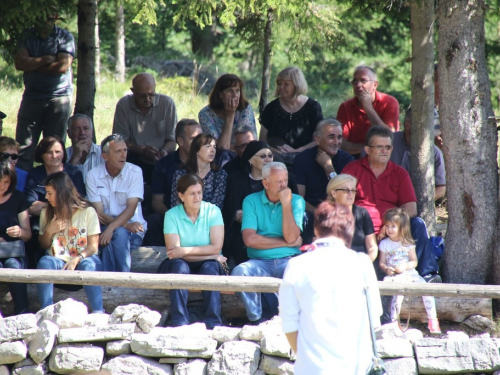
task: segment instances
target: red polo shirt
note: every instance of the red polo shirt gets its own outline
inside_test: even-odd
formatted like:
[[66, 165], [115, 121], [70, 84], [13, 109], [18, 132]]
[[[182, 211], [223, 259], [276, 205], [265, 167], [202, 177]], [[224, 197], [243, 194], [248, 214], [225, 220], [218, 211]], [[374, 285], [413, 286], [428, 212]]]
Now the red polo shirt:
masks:
[[368, 157], [366, 156], [358, 160], [353, 161], [345, 166], [342, 173], [349, 174], [357, 178], [358, 182], [355, 204], [367, 209], [373, 222], [375, 232], [378, 233], [383, 223], [383, 215], [388, 209], [400, 207], [404, 204], [417, 201], [413, 186], [408, 172], [394, 163], [389, 161], [386, 169], [377, 179], [368, 164]]
[[[351, 142], [364, 144], [366, 134], [371, 125], [365, 111], [358, 105], [358, 99], [355, 97], [342, 103], [338, 110], [337, 119], [343, 126], [343, 138]], [[399, 104], [396, 98], [386, 94], [375, 91], [375, 100], [373, 103], [373, 107], [383, 122], [390, 127], [399, 130]]]

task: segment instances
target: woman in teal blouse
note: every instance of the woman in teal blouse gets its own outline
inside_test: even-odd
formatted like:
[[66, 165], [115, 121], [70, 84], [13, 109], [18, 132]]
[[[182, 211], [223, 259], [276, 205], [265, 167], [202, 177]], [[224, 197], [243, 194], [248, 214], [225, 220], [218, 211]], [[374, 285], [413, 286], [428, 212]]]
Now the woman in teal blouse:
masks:
[[[216, 206], [203, 200], [203, 180], [195, 174], [188, 174], [181, 177], [177, 185], [178, 196], [182, 203], [174, 207], [166, 213], [164, 221], [164, 234], [167, 251], [167, 256], [158, 269], [159, 273], [185, 274], [222, 275], [220, 262], [227, 261], [220, 253], [222, 248], [224, 235], [224, 225], [220, 209]], [[180, 326], [189, 324], [189, 315], [187, 307], [188, 290], [170, 290], [171, 312], [171, 326]], [[221, 316], [220, 291], [203, 291], [204, 309], [204, 321], [208, 329], [222, 325]]]

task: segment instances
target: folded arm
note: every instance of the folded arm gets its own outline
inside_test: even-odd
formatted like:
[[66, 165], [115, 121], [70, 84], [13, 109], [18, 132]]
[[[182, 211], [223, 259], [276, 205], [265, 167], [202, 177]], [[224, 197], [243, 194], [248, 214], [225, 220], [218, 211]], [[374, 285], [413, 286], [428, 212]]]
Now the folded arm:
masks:
[[167, 257], [170, 259], [183, 259], [187, 261], [199, 261], [212, 259], [216, 259], [219, 255], [222, 248], [224, 235], [224, 226], [220, 225], [210, 226], [210, 242], [208, 245], [184, 247], [180, 247], [180, 238], [179, 234], [164, 234], [167, 251]]

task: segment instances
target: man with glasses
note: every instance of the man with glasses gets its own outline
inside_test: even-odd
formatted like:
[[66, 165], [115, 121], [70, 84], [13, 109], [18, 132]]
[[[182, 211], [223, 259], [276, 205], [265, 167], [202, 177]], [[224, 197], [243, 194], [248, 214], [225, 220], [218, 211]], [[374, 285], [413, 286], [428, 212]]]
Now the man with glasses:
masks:
[[54, 25], [58, 17], [54, 14], [38, 22], [35, 26], [27, 31], [25, 38], [21, 43], [14, 59], [16, 70], [23, 71], [25, 89], [19, 110], [16, 131], [16, 141], [20, 144], [19, 165], [22, 169], [29, 171], [33, 168], [34, 152], [43, 131], [43, 137], [52, 136], [59, 136], [65, 143], [67, 126], [67, 120], [71, 111], [71, 99], [73, 91], [71, 66], [75, 53], [75, 45], [73, 35], [68, 31]]
[[19, 144], [13, 139], [9, 137], [4, 136], [0, 136], [0, 161], [7, 160], [10, 162], [11, 168], [15, 170], [17, 176], [17, 180], [16, 189], [24, 193], [26, 185], [28, 176], [27, 172], [21, 169], [16, 166], [18, 161], [19, 148]]
[[68, 161], [71, 164], [79, 168], [83, 175], [84, 182], [86, 180], [86, 176], [89, 171], [99, 165], [104, 163], [104, 160], [101, 155], [101, 147], [92, 142], [93, 128], [93, 124], [91, 119], [87, 115], [81, 114], [75, 114], [68, 119], [68, 135], [71, 141], [72, 145], [66, 149]]
[[314, 140], [317, 144], [317, 146], [307, 149], [296, 156], [294, 162], [294, 171], [297, 181], [299, 193], [306, 201], [306, 207], [307, 223], [305, 226], [303, 236], [305, 243], [311, 243], [313, 236], [313, 227], [314, 211], [319, 204], [326, 199], [326, 189], [329, 180], [336, 175], [342, 173], [343, 167], [353, 160], [353, 157], [346, 152], [340, 149], [342, 142], [342, 125], [335, 118], [328, 118], [318, 122], [314, 136]]
[[372, 126], [367, 133], [365, 148], [366, 156], [350, 163], [342, 171], [357, 178], [358, 182], [355, 204], [367, 209], [373, 222], [375, 232], [379, 239], [385, 237], [385, 230], [383, 226], [383, 216], [388, 209], [399, 207], [404, 209], [409, 213], [412, 235], [415, 241], [418, 264], [416, 268], [420, 275], [429, 282], [440, 282], [441, 278], [437, 275], [438, 267], [429, 239], [428, 233], [424, 221], [417, 216], [416, 195], [408, 172], [394, 163], [390, 161], [393, 137], [393, 133], [387, 126]]
[[144, 190], [142, 172], [139, 167], [126, 162], [127, 154], [127, 147], [124, 137], [119, 134], [114, 134], [105, 138], [101, 143], [102, 153], [105, 163], [98, 166], [90, 171], [87, 175], [87, 197], [93, 204], [98, 214], [102, 232], [99, 237], [100, 253], [102, 259], [103, 271], [120, 272], [130, 272], [131, 260], [130, 252], [139, 247], [147, 229], [147, 225], [142, 215], [141, 201], [143, 200]]
[[234, 141], [233, 146], [236, 153], [236, 157], [235, 157], [224, 165], [223, 169], [227, 172], [228, 176], [232, 173], [239, 170], [243, 170], [246, 166], [242, 158], [242, 156], [245, 150], [247, 145], [252, 141], [256, 140], [256, 136], [253, 129], [249, 126], [244, 126], [235, 130], [234, 135]]
[[378, 83], [376, 74], [373, 68], [364, 65], [356, 67], [351, 82], [353, 88], [354, 98], [342, 103], [338, 109], [337, 118], [343, 126], [343, 140], [342, 148], [350, 154], [358, 157], [363, 149], [366, 134], [371, 126], [380, 125], [386, 126], [394, 131], [399, 129], [399, 103], [394, 97], [377, 91]]
[[123, 135], [129, 150], [128, 161], [139, 166], [143, 170], [145, 182], [150, 183], [154, 164], [161, 158], [174, 151], [176, 146], [174, 135], [177, 118], [175, 103], [169, 96], [156, 93], [156, 85], [154, 77], [147, 73], [142, 73], [135, 76], [132, 81], [132, 95], [128, 95], [120, 99], [117, 104], [113, 124], [113, 133], [118, 133]]

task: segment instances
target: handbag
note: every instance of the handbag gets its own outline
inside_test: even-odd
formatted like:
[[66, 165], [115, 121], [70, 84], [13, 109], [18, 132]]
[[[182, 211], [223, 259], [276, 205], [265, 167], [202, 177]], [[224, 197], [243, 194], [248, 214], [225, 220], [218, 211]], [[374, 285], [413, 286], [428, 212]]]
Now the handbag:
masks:
[[368, 294], [368, 290], [369, 286], [366, 280], [366, 276], [364, 273], [364, 280], [365, 282], [364, 291], [367, 307], [371, 335], [372, 343], [373, 354], [372, 363], [369, 370], [368, 369], [367, 375], [386, 375], [387, 373], [384, 362], [378, 355], [376, 344], [376, 340], [372, 320], [372, 315], [371, 306]]
[[0, 259], [15, 258], [23, 258], [26, 256], [25, 251], [24, 241], [20, 240], [10, 241], [11, 242], [4, 241], [0, 242]]

